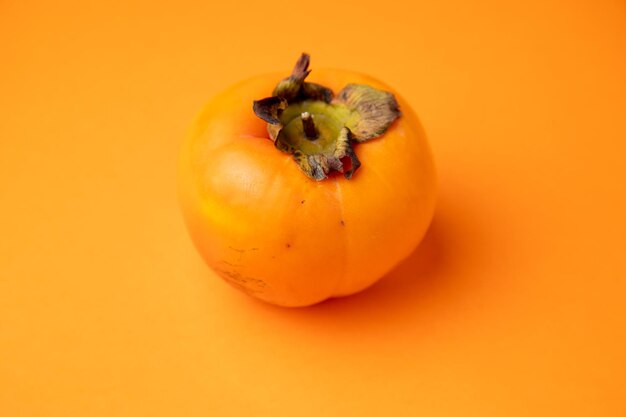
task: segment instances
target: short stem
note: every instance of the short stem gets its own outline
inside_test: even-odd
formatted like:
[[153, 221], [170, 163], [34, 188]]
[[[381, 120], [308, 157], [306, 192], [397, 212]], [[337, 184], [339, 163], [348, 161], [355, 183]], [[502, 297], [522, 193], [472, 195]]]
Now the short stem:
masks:
[[305, 135], [309, 140], [314, 140], [318, 138], [318, 132], [316, 128], [313, 120], [313, 116], [306, 112], [301, 113], [301, 118]]

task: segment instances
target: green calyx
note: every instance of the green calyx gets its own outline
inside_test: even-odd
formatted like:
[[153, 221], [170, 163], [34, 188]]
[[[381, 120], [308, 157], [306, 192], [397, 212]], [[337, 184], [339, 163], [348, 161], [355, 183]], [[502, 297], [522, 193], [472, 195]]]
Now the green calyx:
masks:
[[[350, 179], [361, 165], [352, 146], [357, 142], [364, 142], [382, 135], [400, 114], [397, 102], [393, 94], [366, 85], [348, 84], [335, 96], [331, 90], [321, 85], [304, 81], [310, 72], [308, 68], [310, 60], [309, 54], [302, 54], [289, 77], [279, 82], [271, 96], [254, 102], [253, 109], [256, 115], [268, 123], [268, 132], [277, 149], [292, 155], [304, 173], [309, 177], [318, 181], [325, 179], [331, 171], [342, 172], [346, 178]], [[345, 163], [350, 160], [350, 167], [346, 169]]]

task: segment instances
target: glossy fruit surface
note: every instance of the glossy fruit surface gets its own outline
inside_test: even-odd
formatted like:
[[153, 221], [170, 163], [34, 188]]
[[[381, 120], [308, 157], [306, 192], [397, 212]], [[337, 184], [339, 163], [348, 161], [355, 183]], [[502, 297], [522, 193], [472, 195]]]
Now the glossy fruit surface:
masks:
[[[353, 294], [373, 284], [413, 251], [423, 236], [431, 220], [435, 206], [436, 184], [434, 165], [424, 132], [416, 116], [404, 100], [395, 93], [402, 114], [382, 136], [353, 147], [362, 165], [350, 180], [334, 173], [322, 181], [315, 181], [303, 174], [290, 155], [280, 152], [269, 138], [266, 123], [255, 116], [251, 108], [254, 100], [268, 95], [280, 80], [280, 75], [265, 75], [237, 84], [217, 96], [207, 104], [198, 117], [182, 150], [179, 169], [179, 196], [187, 227], [198, 250], [208, 265], [229, 283], [251, 295], [271, 303], [286, 306], [306, 306], [334, 297]], [[392, 92], [390, 88], [372, 78], [356, 73], [333, 70], [314, 70], [309, 79], [337, 92], [347, 84], [362, 84]]]

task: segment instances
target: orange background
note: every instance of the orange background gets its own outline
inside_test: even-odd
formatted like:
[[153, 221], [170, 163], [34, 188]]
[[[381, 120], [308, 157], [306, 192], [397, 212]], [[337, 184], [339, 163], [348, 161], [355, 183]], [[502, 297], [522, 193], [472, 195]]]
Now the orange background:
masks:
[[[296, 2], [89, 2], [0, 0], [0, 416], [347, 416], [351, 415], [428, 416], [626, 416], [626, 121], [626, 6], [623, 1], [451, 2]], [[212, 95], [233, 82], [263, 72], [289, 70], [302, 50], [312, 53], [312, 68], [337, 67], [369, 73], [395, 87], [414, 107], [428, 132], [440, 174], [440, 200], [434, 223], [421, 248], [380, 283], [362, 294], [300, 310], [267, 306], [233, 290], [206, 269], [190, 243], [177, 207], [175, 188], [177, 152], [192, 117]]]

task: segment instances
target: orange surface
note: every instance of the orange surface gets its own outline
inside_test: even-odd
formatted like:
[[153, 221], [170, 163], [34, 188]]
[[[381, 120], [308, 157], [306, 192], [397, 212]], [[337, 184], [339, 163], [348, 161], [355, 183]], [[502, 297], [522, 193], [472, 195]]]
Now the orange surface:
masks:
[[[353, 415], [432, 416], [626, 416], [626, 163], [626, 5], [621, 1], [577, 2], [381, 2], [249, 3], [228, 2], [41, 2], [2, 0], [0, 8], [0, 416], [349, 416]], [[440, 175], [440, 199], [434, 222], [421, 249], [374, 287], [359, 295], [295, 311], [269, 306], [238, 293], [207, 271], [185, 232], [175, 197], [177, 151], [196, 111], [223, 87], [253, 74], [287, 69], [302, 50], [312, 53], [312, 68], [337, 67], [366, 72], [392, 85], [413, 105], [428, 132]], [[323, 23], [328, 29], [315, 31], [311, 26]]]

